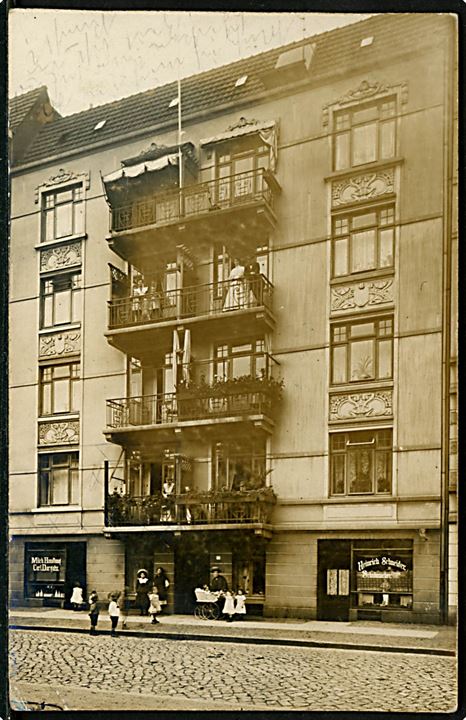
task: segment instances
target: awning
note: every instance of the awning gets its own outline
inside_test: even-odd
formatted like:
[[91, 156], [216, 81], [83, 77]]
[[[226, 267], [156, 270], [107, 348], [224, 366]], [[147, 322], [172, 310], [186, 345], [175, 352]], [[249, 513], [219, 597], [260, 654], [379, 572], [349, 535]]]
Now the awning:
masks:
[[134, 165], [124, 167], [103, 177], [103, 182], [106, 184], [115, 182], [123, 178], [133, 178], [144, 174], [145, 173], [159, 171], [170, 165], [178, 165], [178, 154], [169, 154], [155, 160], [150, 160]]
[[269, 130], [275, 127], [275, 122], [273, 119], [272, 121], [252, 122], [246, 124], [242, 124], [232, 129], [214, 136], [206, 138], [200, 140], [200, 145], [202, 146], [220, 142], [242, 136], [254, 134], [262, 131], [263, 130]]
[[208, 138], [200, 139], [200, 146], [209, 145], [249, 135], [258, 134], [263, 143], [270, 147], [270, 170], [275, 173], [278, 151], [278, 139], [277, 124], [275, 120], [263, 121], [248, 121], [244, 118], [241, 118], [238, 124], [225, 132]]

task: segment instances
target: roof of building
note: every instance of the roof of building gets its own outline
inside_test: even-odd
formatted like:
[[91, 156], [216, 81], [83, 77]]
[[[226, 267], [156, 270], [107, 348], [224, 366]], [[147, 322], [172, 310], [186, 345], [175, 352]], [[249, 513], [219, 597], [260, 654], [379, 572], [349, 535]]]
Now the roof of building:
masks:
[[41, 86], [25, 93], [12, 98], [9, 103], [9, 121], [12, 132], [16, 129], [26, 117], [39, 99], [43, 95], [48, 97], [46, 86]]
[[[395, 54], [411, 51], [424, 42], [432, 44], [440, 29], [439, 20], [449, 16], [430, 13], [383, 14], [295, 42], [181, 80], [182, 105], [184, 121], [202, 112], [217, 112], [223, 106], [230, 104], [244, 105], [267, 91], [266, 74], [273, 72], [279, 58], [285, 52], [296, 47], [313, 45], [309, 68], [309, 82], [316, 84], [329, 77], [345, 73], [351, 68], [370, 66], [376, 57], [391, 57]], [[178, 112], [177, 104], [171, 102], [177, 97], [177, 82], [172, 82], [161, 86], [68, 116], [58, 118], [53, 122], [41, 128], [22, 161], [27, 164], [86, 148], [105, 142], [111, 143], [121, 136], [133, 136], [155, 127], [176, 127]], [[21, 107], [20, 99], [38, 93], [42, 88], [15, 99], [17, 106]], [[373, 41], [362, 47], [360, 41], [373, 36]]]

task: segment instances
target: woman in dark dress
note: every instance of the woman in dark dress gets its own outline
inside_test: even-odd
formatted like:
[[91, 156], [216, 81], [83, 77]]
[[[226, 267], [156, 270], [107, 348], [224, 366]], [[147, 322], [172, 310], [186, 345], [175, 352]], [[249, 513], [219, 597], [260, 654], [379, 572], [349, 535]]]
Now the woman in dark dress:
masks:
[[150, 603], [148, 595], [151, 588], [147, 571], [144, 569], [140, 569], [137, 574], [136, 587], [136, 596], [135, 605], [139, 610], [141, 615], [147, 615]]
[[158, 567], [155, 574], [154, 579], [154, 585], [157, 589], [157, 592], [159, 596], [159, 600], [163, 611], [163, 607], [167, 605], [168, 595], [168, 588], [170, 584], [164, 569], [162, 567]]

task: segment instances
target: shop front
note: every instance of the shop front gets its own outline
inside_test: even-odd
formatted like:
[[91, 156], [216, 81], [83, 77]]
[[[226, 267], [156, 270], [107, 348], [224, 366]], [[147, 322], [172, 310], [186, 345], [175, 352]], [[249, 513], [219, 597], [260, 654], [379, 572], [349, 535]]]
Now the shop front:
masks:
[[79, 583], [83, 590], [84, 599], [86, 596], [86, 542], [78, 542], [62, 543], [56, 542], [27, 542], [25, 546], [24, 559], [24, 601], [51, 606], [68, 607], [74, 584]]
[[409, 539], [397, 539], [348, 540], [318, 540], [318, 596], [317, 615], [318, 619], [344, 621], [360, 619], [371, 620], [391, 620], [396, 610], [396, 619], [410, 620], [409, 613], [413, 606], [413, 541]]
[[137, 572], [142, 568], [148, 571], [150, 585], [158, 566], [163, 568], [170, 582], [167, 612], [179, 614], [193, 614], [195, 605], [195, 588], [210, 584], [211, 577], [210, 568], [214, 565], [220, 566], [229, 588], [236, 592], [239, 588], [246, 594], [249, 614], [262, 613], [265, 596], [265, 556], [266, 540], [244, 530], [240, 531], [232, 530], [224, 533], [213, 531], [205, 532], [149, 533], [141, 537], [128, 534], [125, 539], [125, 583], [131, 595], [135, 596]]

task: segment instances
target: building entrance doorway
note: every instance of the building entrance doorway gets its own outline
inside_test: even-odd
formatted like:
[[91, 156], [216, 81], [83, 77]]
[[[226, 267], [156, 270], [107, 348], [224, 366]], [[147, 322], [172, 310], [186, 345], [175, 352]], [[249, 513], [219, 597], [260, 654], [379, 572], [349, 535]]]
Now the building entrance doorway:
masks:
[[318, 620], [349, 621], [350, 596], [351, 542], [338, 540], [318, 540], [318, 595], [317, 616]]
[[174, 595], [175, 611], [176, 614], [193, 614], [195, 605], [195, 598], [194, 589], [208, 582], [210, 577], [209, 570], [209, 555], [208, 550], [201, 545], [198, 547], [186, 547], [186, 543], [181, 543], [175, 551], [175, 591]]

